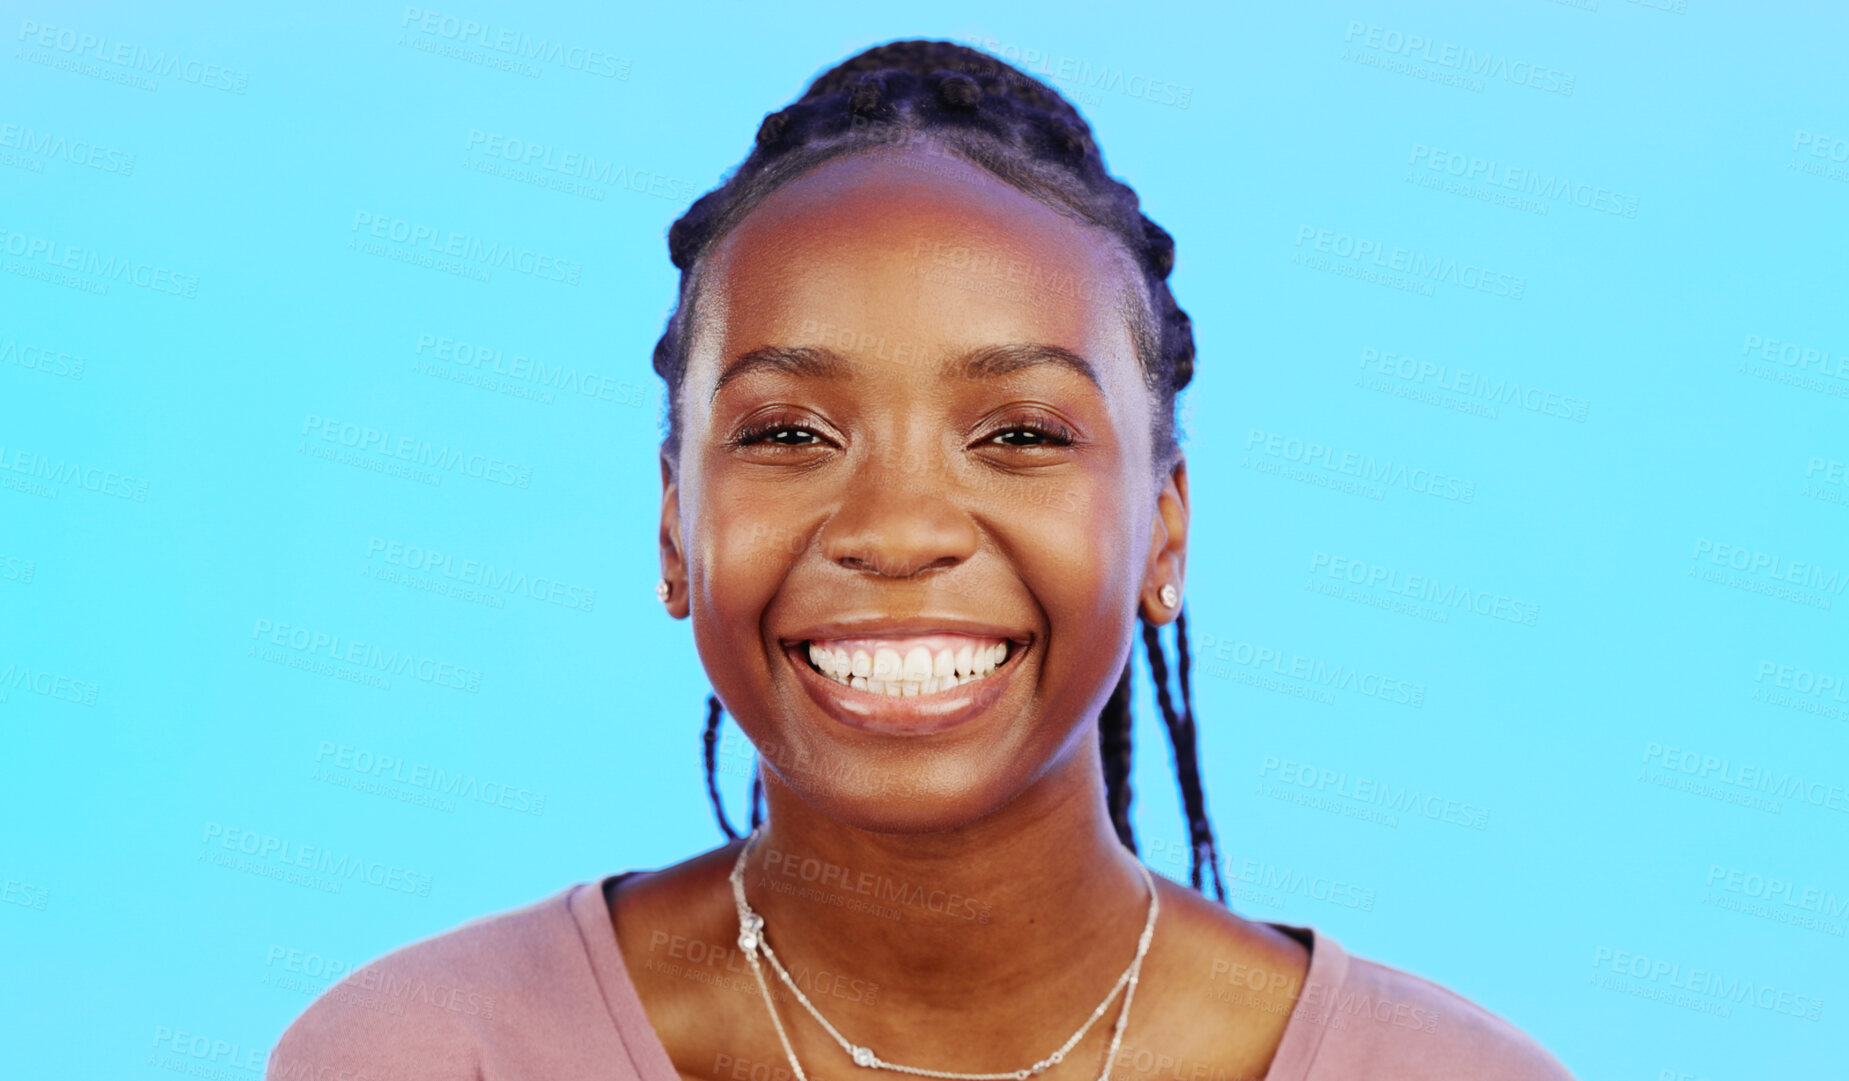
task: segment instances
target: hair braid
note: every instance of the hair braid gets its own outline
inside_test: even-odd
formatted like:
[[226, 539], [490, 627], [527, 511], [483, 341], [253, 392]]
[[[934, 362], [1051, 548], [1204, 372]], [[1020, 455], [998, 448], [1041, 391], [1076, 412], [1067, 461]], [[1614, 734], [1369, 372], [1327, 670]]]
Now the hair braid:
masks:
[[1133, 853], [1138, 851], [1130, 818], [1130, 808], [1132, 799], [1131, 772], [1132, 764], [1131, 665], [1127, 660], [1124, 669], [1099, 718], [1100, 749], [1106, 786], [1106, 800], [1112, 823], [1121, 842]]
[[730, 823], [726, 815], [718, 788], [716, 776], [716, 745], [719, 727], [723, 718], [723, 707], [715, 695], [709, 694], [707, 700], [707, 716], [703, 734], [703, 755], [707, 790], [717, 821], [729, 840], [737, 839], [740, 835]]
[[1190, 662], [1183, 617], [1177, 624], [1177, 647], [1181, 679], [1184, 690], [1184, 711], [1177, 713], [1168, 686], [1167, 665], [1157, 628], [1145, 622], [1142, 632], [1152, 678], [1171, 747], [1177, 780], [1189, 829], [1190, 853], [1190, 885], [1199, 890], [1203, 883], [1203, 867], [1210, 868], [1217, 898], [1224, 902], [1226, 895], [1218, 864], [1217, 848], [1207, 813], [1199, 772], [1197, 741], [1191, 710], [1191, 690], [1187, 687]]

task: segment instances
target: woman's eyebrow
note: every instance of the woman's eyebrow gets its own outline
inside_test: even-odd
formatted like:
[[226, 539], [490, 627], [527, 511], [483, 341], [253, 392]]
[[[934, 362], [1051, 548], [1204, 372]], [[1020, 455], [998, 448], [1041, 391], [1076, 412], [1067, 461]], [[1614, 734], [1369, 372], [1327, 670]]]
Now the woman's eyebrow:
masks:
[[1099, 389], [1103, 389], [1095, 369], [1090, 362], [1078, 354], [1062, 347], [1040, 343], [1018, 343], [1006, 345], [983, 347], [965, 354], [957, 363], [963, 378], [974, 380], [1004, 376], [1039, 364], [1052, 364], [1066, 368], [1080, 374]]
[[[1076, 372], [1099, 389], [1103, 389], [1094, 366], [1081, 355], [1059, 346], [1042, 343], [1013, 343], [975, 348], [954, 360], [944, 370], [967, 381], [1002, 377], [1037, 365], [1051, 364]], [[725, 385], [733, 380], [758, 371], [773, 371], [801, 377], [837, 379], [849, 374], [849, 365], [840, 355], [825, 347], [764, 346], [749, 351], [734, 359], [719, 375], [712, 393], [714, 401]]]
[[849, 368], [839, 355], [824, 347], [764, 346], [747, 352], [734, 359], [719, 375], [712, 393], [714, 401], [725, 384], [737, 378], [761, 370], [776, 371], [798, 376], [826, 378], [840, 378]]

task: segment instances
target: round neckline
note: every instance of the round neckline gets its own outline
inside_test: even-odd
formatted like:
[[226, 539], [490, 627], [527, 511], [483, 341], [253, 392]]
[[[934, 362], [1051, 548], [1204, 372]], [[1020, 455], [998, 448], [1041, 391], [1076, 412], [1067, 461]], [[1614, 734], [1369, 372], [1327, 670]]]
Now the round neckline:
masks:
[[[609, 904], [610, 891], [625, 879], [650, 872], [622, 871], [574, 887], [567, 893], [566, 904], [575, 920], [608, 1015], [640, 1081], [681, 1081], [659, 1034], [654, 1029], [623, 958]], [[1257, 921], [1303, 943], [1311, 952], [1305, 978], [1277, 1048], [1262, 1081], [1306, 1081], [1329, 1025], [1326, 1001], [1347, 976], [1349, 957], [1336, 942], [1310, 927]]]

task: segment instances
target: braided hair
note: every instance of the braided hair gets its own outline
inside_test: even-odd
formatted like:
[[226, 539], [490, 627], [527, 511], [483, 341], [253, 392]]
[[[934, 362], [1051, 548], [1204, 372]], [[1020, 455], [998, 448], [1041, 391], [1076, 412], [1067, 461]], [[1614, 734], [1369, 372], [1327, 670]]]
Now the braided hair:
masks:
[[[1116, 241], [1140, 279], [1140, 295], [1128, 299], [1125, 312], [1145, 382], [1158, 402], [1151, 421], [1156, 464], [1166, 472], [1179, 452], [1173, 420], [1176, 394], [1192, 380], [1195, 352], [1191, 323], [1166, 284], [1176, 257], [1171, 235], [1140, 212], [1137, 193], [1109, 174], [1088, 123], [1058, 91], [987, 53], [945, 41], [908, 40], [868, 48], [817, 77], [794, 104], [764, 117], [749, 155], [718, 187], [699, 198], [668, 230], [669, 255], [680, 275], [677, 303], [653, 352], [653, 368], [667, 385], [667, 430], [662, 449], [670, 464], [678, 458], [680, 398], [704, 257], [746, 215], [780, 187], [833, 158], [900, 145], [917, 146], [965, 159], [1056, 209], [1102, 228]], [[1167, 662], [1156, 627], [1144, 621], [1142, 633], [1189, 826], [1191, 886], [1202, 888], [1204, 867], [1210, 868], [1216, 897], [1226, 899], [1199, 775], [1184, 609], [1176, 630], [1178, 708], [1169, 691]], [[1129, 818], [1131, 745], [1130, 668], [1127, 664], [1099, 719], [1100, 739], [1111, 821], [1123, 844], [1137, 851]], [[723, 811], [715, 778], [715, 741], [724, 710], [710, 695], [703, 741], [708, 792], [721, 828], [730, 839], [740, 836]], [[761, 822], [761, 788], [753, 782], [751, 822]]]

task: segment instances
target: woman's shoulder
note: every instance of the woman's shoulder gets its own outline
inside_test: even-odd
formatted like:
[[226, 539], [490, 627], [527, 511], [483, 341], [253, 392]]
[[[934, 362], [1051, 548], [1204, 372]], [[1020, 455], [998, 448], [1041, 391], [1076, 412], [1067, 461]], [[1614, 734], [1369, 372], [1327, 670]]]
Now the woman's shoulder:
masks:
[[1339, 955], [1336, 965], [1315, 965], [1298, 998], [1298, 1020], [1320, 1033], [1303, 1081], [1365, 1076], [1383, 1081], [1448, 1081], [1492, 1077], [1505, 1081], [1573, 1081], [1572, 1076], [1553, 1056], [1516, 1027], [1468, 999], [1436, 983], [1393, 967], [1350, 955], [1319, 934], [1316, 951]]
[[596, 886], [579, 885], [527, 906], [481, 918], [392, 952], [358, 969], [324, 993], [290, 1024], [270, 1054], [267, 1081], [307, 1081], [330, 1077], [362, 1077], [377, 1081], [432, 1081], [485, 1076], [484, 1050], [515, 1047], [536, 1022], [545, 1030], [585, 1003], [571, 1000], [593, 977], [570, 901], [575, 892]]

